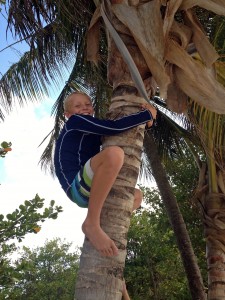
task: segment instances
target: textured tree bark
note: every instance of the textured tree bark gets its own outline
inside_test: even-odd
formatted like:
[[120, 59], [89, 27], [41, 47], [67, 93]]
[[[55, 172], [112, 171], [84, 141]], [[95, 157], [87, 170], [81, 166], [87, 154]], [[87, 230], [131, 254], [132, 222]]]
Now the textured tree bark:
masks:
[[198, 299], [203, 300], [207, 298], [206, 293], [201, 275], [191, 243], [186, 227], [186, 226], [179, 208], [175, 197], [169, 184], [166, 174], [159, 157], [157, 148], [151, 133], [147, 133], [145, 140], [145, 147], [147, 151], [148, 158], [150, 162], [153, 175], [155, 179], [164, 203], [170, 222], [175, 234], [178, 246], [188, 280], [190, 291], [193, 299], [198, 300]]
[[[199, 182], [196, 194], [196, 198], [199, 202], [202, 209], [202, 216], [204, 227], [204, 231], [206, 243], [206, 255], [208, 271], [208, 300], [220, 300], [225, 299], [225, 196], [224, 147], [223, 130], [224, 118], [207, 110], [202, 113], [203, 109], [197, 105], [192, 103], [192, 113], [190, 114], [190, 118], [196, 129], [206, 156], [206, 162], [202, 163], [202, 167], [200, 171]], [[201, 117], [197, 114], [201, 110]]]
[[206, 242], [206, 253], [208, 272], [208, 300], [220, 300], [225, 299], [225, 236], [224, 232], [225, 228], [225, 200], [225, 185], [223, 172], [216, 166], [212, 156], [208, 160], [208, 166], [210, 165], [210, 161], [215, 167], [215, 176], [209, 175], [209, 169], [204, 168], [202, 172], [202, 180], [198, 187], [200, 192], [199, 193], [198, 199], [201, 204]]

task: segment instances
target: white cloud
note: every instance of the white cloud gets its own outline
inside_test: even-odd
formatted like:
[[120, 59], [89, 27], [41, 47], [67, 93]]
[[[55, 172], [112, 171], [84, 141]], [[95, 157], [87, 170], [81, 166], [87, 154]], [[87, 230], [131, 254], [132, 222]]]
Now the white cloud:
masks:
[[34, 247], [43, 245], [46, 239], [52, 239], [56, 237], [64, 238], [75, 245], [82, 246], [84, 237], [81, 230], [81, 226], [87, 211], [78, 207], [69, 200], [61, 188], [56, 177], [54, 180], [50, 175], [43, 172], [38, 164], [41, 154], [44, 149], [45, 145], [38, 148], [38, 146], [43, 139], [50, 131], [53, 127], [53, 120], [45, 109], [51, 101], [50, 99], [44, 104], [32, 104], [16, 110], [6, 117], [5, 122], [0, 124], [0, 143], [4, 140], [12, 142], [12, 151], [8, 153], [4, 159], [2, 159], [0, 164], [2, 176], [0, 176], [0, 209], [1, 213], [6, 214], [13, 211], [26, 200], [33, 199], [37, 192], [41, 198], [45, 198], [47, 207], [50, 200], [54, 199], [57, 205], [61, 205], [64, 211], [60, 213], [57, 220], [48, 220], [43, 223], [41, 231], [37, 234], [28, 234], [22, 244], [30, 247]]

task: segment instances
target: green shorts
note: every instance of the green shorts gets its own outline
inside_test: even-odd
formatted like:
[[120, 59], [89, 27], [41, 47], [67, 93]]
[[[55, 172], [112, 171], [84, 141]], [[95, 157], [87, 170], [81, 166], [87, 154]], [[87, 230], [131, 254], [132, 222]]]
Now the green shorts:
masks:
[[77, 174], [74, 179], [72, 183], [70, 192], [71, 192], [72, 197], [72, 201], [76, 203], [79, 207], [86, 208], [88, 207], [90, 192], [92, 181], [94, 174], [91, 168], [90, 163], [91, 159], [89, 159]]

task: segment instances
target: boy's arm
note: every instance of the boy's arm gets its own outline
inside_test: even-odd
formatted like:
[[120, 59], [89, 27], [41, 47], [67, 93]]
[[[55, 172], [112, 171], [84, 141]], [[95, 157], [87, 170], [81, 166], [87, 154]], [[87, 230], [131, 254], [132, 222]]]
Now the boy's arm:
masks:
[[86, 115], [72, 115], [67, 122], [66, 125], [67, 130], [77, 130], [85, 133], [89, 133], [101, 135], [111, 135], [118, 134], [142, 124], [144, 124], [153, 119], [151, 112], [147, 108], [145, 110], [126, 116], [116, 120], [102, 120]]
[[143, 110], [147, 109], [152, 115], [153, 119], [147, 122], [146, 124], [147, 128], [150, 128], [153, 124], [154, 120], [156, 119], [157, 111], [151, 104], [145, 103], [146, 104], [142, 104], [141, 107]]

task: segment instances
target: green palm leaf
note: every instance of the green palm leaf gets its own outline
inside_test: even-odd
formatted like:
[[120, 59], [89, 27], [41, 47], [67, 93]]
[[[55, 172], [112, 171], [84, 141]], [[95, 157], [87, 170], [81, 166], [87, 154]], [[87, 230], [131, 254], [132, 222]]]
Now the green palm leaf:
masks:
[[[48, 94], [48, 87], [53, 83], [56, 87], [65, 75], [65, 71], [71, 68], [74, 63], [77, 52], [80, 47], [80, 44], [85, 45], [85, 36], [95, 5], [89, 1], [83, 2], [60, 1], [52, 2], [40, 1], [36, 2], [32, 1], [11, 1], [6, 4], [9, 6], [8, 19], [8, 29], [19, 38], [26, 41], [31, 49], [23, 55], [18, 63], [11, 66], [7, 73], [3, 75], [0, 81], [0, 94], [4, 101], [2, 105], [6, 112], [10, 111], [14, 102], [18, 100], [20, 105], [24, 104], [28, 99], [32, 101], [42, 99], [44, 95]], [[0, 110], [0, 119], [4, 118], [3, 112]]]

